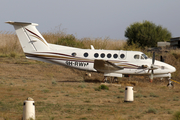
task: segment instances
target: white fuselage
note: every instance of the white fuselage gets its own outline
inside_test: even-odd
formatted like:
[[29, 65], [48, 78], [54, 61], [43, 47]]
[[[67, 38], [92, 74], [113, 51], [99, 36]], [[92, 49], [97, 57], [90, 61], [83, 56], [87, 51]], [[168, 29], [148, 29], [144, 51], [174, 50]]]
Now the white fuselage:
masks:
[[[109, 74], [109, 77], [111, 72], [112, 76], [113, 76], [120, 77], [124, 74], [131, 75], [145, 75], [150, 74], [149, 70], [147, 69], [151, 66], [152, 62], [152, 59], [148, 58], [147, 59], [145, 55], [144, 57], [144, 53], [137, 51], [133, 51], [113, 50], [106, 50], [86, 49], [82, 49], [70, 47], [59, 45], [49, 44], [50, 48], [50, 50], [46, 51], [30, 53], [26, 53], [26, 56], [31, 59], [40, 60], [45, 62], [49, 62], [54, 64], [58, 64], [75, 68], [83, 70], [92, 71], [97, 71], [94, 67], [94, 60], [96, 59], [105, 60], [113, 63], [118, 66], [125, 68], [121, 70], [109, 71], [105, 71], [104, 74], [108, 76]], [[154, 70], [154, 77], [158, 77], [159, 74], [163, 75], [159, 77], [169, 77], [169, 73], [175, 72], [176, 70], [174, 67], [166, 63], [155, 60], [155, 64], [154, 65], [158, 68]], [[148, 67], [146, 68], [142, 67], [142, 65], [146, 65]]]

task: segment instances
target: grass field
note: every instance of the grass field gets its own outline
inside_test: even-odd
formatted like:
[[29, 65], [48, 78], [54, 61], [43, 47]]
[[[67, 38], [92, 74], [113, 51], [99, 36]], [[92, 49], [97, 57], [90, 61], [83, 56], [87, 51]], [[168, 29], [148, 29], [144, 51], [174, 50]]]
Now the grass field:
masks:
[[[176, 84], [174, 89], [170, 89], [166, 87], [167, 83], [167, 80], [161, 81], [159, 79], [155, 79], [153, 83], [149, 83], [147, 77], [134, 77], [130, 79], [133, 81], [139, 81], [134, 87], [134, 102], [130, 103], [124, 102], [124, 92], [125, 86], [129, 85], [127, 78], [121, 78], [120, 81], [124, 81], [121, 87], [109, 85], [109, 90], [103, 90], [99, 89], [103, 75], [98, 73], [92, 73], [92, 77], [88, 78], [83, 75], [87, 72], [68, 68], [63, 66], [59, 66], [41, 62], [26, 59], [23, 54], [16, 36], [14, 33], [7, 33], [1, 32], [0, 37], [1, 44], [0, 47], [0, 120], [21, 120], [23, 112], [23, 102], [27, 97], [31, 97], [35, 100], [36, 110], [36, 120], [60, 120], [58, 119], [67, 120], [114, 120], [169, 120], [174, 119], [173, 117], [180, 115], [179, 110], [180, 112], [180, 85]], [[177, 72], [172, 75], [178, 82], [180, 77], [179, 72], [180, 65], [179, 62], [179, 51], [176, 50], [169, 53], [163, 53], [166, 59], [166, 62], [176, 67]], [[103, 45], [105, 49], [111, 49], [112, 44], [117, 45], [117, 48], [122, 47], [123, 44], [116, 44], [119, 42], [114, 41], [98, 39], [95, 41], [86, 38], [85, 40], [81, 40], [91, 45], [93, 42], [100, 46]], [[108, 45], [112, 43], [110, 48]], [[159, 55], [155, 56], [159, 58]]]
[[[124, 89], [127, 84], [124, 84], [120, 87], [113, 86], [109, 86], [109, 90], [97, 90], [101, 83], [96, 83], [96, 79], [100, 80], [104, 77], [100, 74], [96, 73], [92, 73], [93, 77], [91, 78], [91, 82], [84, 82], [84, 79], [90, 79], [84, 77], [85, 72], [60, 66], [25, 59], [23, 56], [17, 58], [5, 57], [7, 58], [1, 57], [0, 61], [0, 118], [8, 120], [21, 119], [23, 112], [23, 104], [24, 100], [28, 97], [32, 97], [35, 101], [36, 109], [36, 120], [57, 120], [61, 119], [84, 120], [91, 120], [95, 119], [104, 120], [104, 119], [111, 120], [120, 120], [137, 119], [142, 120], [147, 119], [152, 120], [157, 119], [170, 120], [175, 112], [179, 111], [180, 103], [180, 85], [176, 84], [174, 89], [170, 89], [166, 87], [168, 81], [161, 81], [157, 80], [152, 83], [149, 83], [147, 78], [139, 77], [141, 78], [135, 78], [139, 83], [134, 87], [134, 91], [138, 91], [134, 95], [134, 102], [130, 103], [124, 102]], [[121, 81], [127, 81], [124, 77]]]

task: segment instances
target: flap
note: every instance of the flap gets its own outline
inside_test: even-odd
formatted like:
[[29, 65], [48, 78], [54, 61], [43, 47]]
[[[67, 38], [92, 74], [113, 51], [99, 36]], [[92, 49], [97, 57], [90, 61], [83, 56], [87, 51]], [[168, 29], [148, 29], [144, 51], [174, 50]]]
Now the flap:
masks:
[[105, 72], [109, 72], [113, 71], [125, 69], [122, 67], [118, 66], [111, 62], [103, 60], [94, 60], [94, 69], [98, 70], [96, 71]]

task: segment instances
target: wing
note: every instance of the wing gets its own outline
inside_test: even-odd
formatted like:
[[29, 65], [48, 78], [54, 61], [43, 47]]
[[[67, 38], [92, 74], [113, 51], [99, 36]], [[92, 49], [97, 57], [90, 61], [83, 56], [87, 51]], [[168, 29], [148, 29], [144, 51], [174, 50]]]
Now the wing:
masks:
[[100, 72], [109, 72], [119, 70], [125, 69], [122, 67], [118, 66], [111, 62], [103, 60], [94, 60], [94, 69], [95, 69]]

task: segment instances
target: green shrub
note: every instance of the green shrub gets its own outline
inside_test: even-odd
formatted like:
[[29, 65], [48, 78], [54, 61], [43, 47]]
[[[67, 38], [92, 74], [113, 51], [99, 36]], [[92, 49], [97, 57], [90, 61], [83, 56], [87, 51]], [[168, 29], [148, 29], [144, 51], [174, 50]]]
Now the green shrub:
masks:
[[104, 85], [102, 85], [98, 87], [100, 88], [98, 89], [109, 90], [108, 86]]
[[158, 97], [160, 96], [153, 94], [155, 93], [150, 93], [150, 97]]
[[117, 98], [124, 98], [124, 96], [117, 96]]
[[84, 45], [82, 41], [78, 40], [73, 36], [75, 35], [65, 35], [67, 36], [63, 36], [59, 38], [58, 39], [55, 43], [54, 41], [54, 44], [63, 45], [73, 47], [84, 48]]
[[101, 89], [99, 88], [94, 88], [95, 91], [101, 91]]
[[174, 96], [173, 101], [179, 101], [179, 97], [178, 96]]
[[180, 120], [180, 111], [178, 111], [174, 113], [173, 118], [172, 120]]
[[136, 95], [135, 93], [135, 98], [139, 98], [143, 97], [143, 95], [139, 93], [137, 93]]
[[58, 83], [55, 81], [56, 80], [52, 81], [52, 85], [56, 85]]
[[126, 90], [122, 89], [121, 88], [120, 93], [124, 93], [124, 91]]
[[42, 92], [47, 93], [50, 91], [48, 89], [44, 89], [43, 91], [42, 89]]
[[82, 85], [77, 86], [80, 88], [86, 88], [86, 85], [82, 84]]
[[17, 53], [13, 52], [11, 52], [10, 55], [10, 57], [15, 58], [17, 55]]
[[146, 112], [147, 113], [152, 113], [156, 114], [157, 112], [157, 110], [153, 108], [149, 108]]

